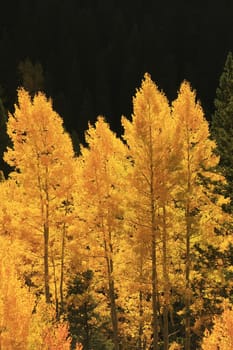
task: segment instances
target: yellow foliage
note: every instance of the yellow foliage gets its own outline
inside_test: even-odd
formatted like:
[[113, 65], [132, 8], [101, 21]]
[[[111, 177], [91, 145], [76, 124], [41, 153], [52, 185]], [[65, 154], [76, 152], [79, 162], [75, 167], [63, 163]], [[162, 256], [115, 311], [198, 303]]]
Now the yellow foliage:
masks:
[[44, 336], [45, 332], [48, 327], [51, 327], [54, 322], [55, 316], [55, 311], [51, 305], [46, 304], [44, 299], [40, 299], [42, 300], [37, 300], [32, 317], [28, 339], [28, 345], [27, 350], [44, 350]]
[[12, 246], [10, 241], [5, 238], [0, 237], [0, 299], [0, 349], [17, 350], [24, 350], [27, 348], [29, 332], [32, 319], [32, 312], [34, 307], [35, 301], [34, 297], [24, 285], [22, 279], [21, 281], [18, 274], [17, 274], [15, 265], [17, 261], [17, 252]]
[[[44, 275], [44, 287], [47, 301], [50, 301], [50, 267], [55, 259], [63, 260], [66, 253], [64, 236], [66, 238], [68, 223], [73, 222], [73, 215], [69, 212], [72, 202], [72, 195], [75, 178], [75, 167], [74, 154], [70, 137], [64, 130], [62, 118], [53, 110], [51, 100], [48, 100], [44, 94], [40, 92], [32, 98], [28, 92], [23, 89], [18, 89], [18, 102], [15, 106], [14, 114], [9, 114], [7, 126], [7, 131], [12, 143], [12, 148], [8, 148], [4, 156], [5, 161], [16, 169], [10, 175], [11, 181], [15, 182], [16, 200], [12, 202], [11, 206], [15, 213], [8, 208], [2, 208], [2, 216], [5, 221], [10, 217], [11, 223], [10, 227], [14, 225], [16, 234], [21, 228], [21, 238], [30, 243], [32, 252], [36, 254], [37, 260], [43, 259], [44, 271], [40, 271], [40, 276]], [[59, 271], [60, 281], [63, 273]], [[3, 216], [6, 209], [8, 215]]]
[[233, 312], [231, 308], [226, 307], [221, 315], [214, 318], [214, 325], [212, 331], [210, 332], [206, 330], [204, 340], [203, 338], [202, 346], [201, 350], [228, 350], [233, 349]]
[[[133, 99], [133, 109], [132, 122], [122, 117], [125, 145], [110, 129], [103, 117], [99, 117], [94, 125], [90, 125], [86, 133], [87, 147], [81, 147], [81, 157], [75, 160], [70, 138], [63, 128], [60, 116], [53, 110], [51, 101], [41, 92], [32, 98], [24, 89], [18, 89], [18, 103], [13, 114], [9, 114], [8, 131], [13, 146], [6, 151], [4, 159], [15, 168], [9, 179], [0, 183], [1, 198], [0, 211], [0, 348], [12, 350], [64, 350], [69, 348], [70, 342], [67, 323], [57, 323], [53, 304], [46, 304], [45, 299], [37, 302], [24, 285], [21, 276], [27, 276], [29, 267], [40, 290], [43, 272], [48, 298], [60, 302], [63, 285], [70, 271], [91, 269], [94, 273], [92, 287], [97, 296], [99, 302], [95, 310], [107, 324], [111, 315], [114, 332], [129, 338], [136, 344], [140, 341], [151, 342], [151, 335], [154, 331], [154, 340], [159, 328], [158, 317], [166, 316], [172, 309], [173, 298], [186, 298], [186, 307], [176, 314], [187, 318], [189, 313], [194, 317], [205, 306], [204, 299], [209, 297], [209, 288], [195, 292], [200, 298], [193, 300], [193, 285], [203, 281], [204, 272], [197, 268], [193, 269], [192, 250], [196, 246], [202, 247], [211, 244], [226, 249], [232, 240], [216, 236], [216, 228], [220, 229], [227, 217], [223, 215], [221, 207], [229, 201], [213, 193], [215, 181], [225, 181], [213, 169], [220, 159], [214, 154], [215, 142], [209, 139], [208, 124], [194, 92], [186, 81], [182, 84], [177, 98], [170, 107], [166, 98], [147, 73]], [[232, 310], [225, 310], [221, 318], [216, 318], [213, 332], [205, 336], [202, 350], [216, 350], [215, 344], [218, 340], [222, 350], [226, 350], [224, 340], [231, 342]], [[221, 284], [222, 272], [216, 269], [214, 274], [211, 269], [204, 276], [212, 277]], [[67, 303], [83, 304], [85, 293], [75, 299], [67, 299]], [[93, 317], [89, 324], [95, 326], [99, 319]], [[173, 343], [169, 349], [176, 349], [179, 344]], [[201, 316], [194, 325], [199, 329]], [[198, 264], [198, 254], [195, 250], [195, 264]], [[77, 343], [77, 350], [83, 346]]]

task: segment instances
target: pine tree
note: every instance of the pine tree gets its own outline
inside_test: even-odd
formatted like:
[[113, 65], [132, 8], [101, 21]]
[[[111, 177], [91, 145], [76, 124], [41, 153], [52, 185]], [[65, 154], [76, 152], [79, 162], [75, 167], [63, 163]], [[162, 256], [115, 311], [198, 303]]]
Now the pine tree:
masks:
[[43, 69], [42, 65], [38, 62], [37, 61], [34, 65], [28, 57], [25, 61], [21, 61], [18, 66], [18, 68], [21, 80], [21, 83], [24, 88], [32, 94], [34, 94], [40, 91], [44, 90], [44, 76]]
[[232, 54], [233, 53], [229, 52], [226, 60], [223, 72], [220, 77], [219, 86], [216, 91], [216, 97], [214, 102], [215, 106], [215, 111], [212, 118], [211, 132], [212, 136], [217, 142], [217, 152], [220, 156], [219, 169], [225, 177], [227, 181], [227, 185], [223, 186], [221, 185], [222, 190], [226, 197], [230, 197], [231, 202], [226, 208], [231, 214], [233, 210], [233, 141], [232, 143], [233, 135], [233, 59]]

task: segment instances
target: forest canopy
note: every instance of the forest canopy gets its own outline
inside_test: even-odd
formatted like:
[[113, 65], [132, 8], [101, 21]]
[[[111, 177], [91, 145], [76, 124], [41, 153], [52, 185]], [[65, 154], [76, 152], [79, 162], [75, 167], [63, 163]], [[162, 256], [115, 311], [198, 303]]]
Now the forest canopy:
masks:
[[[197, 349], [208, 350], [227, 350], [225, 338], [232, 340], [229, 328], [233, 321], [231, 308], [232, 302], [232, 197], [228, 190], [231, 179], [221, 151], [217, 117], [211, 129], [195, 92], [187, 80], [182, 83], [175, 99], [171, 102], [146, 73], [133, 98], [133, 112], [131, 118], [122, 117], [122, 136], [112, 131], [104, 116], [98, 116], [95, 123], [89, 122], [85, 135], [85, 142], [75, 153], [71, 137], [64, 128], [61, 116], [55, 111], [51, 100], [42, 91], [28, 91], [24, 88], [18, 88], [14, 111], [5, 114], [2, 124], [3, 130], [5, 124], [8, 145], [3, 157], [9, 168], [9, 175], [0, 179], [0, 279], [0, 348], [4, 350], [30, 349], [139, 350]], [[223, 107], [219, 107], [218, 114], [228, 116]], [[217, 99], [225, 98], [219, 92]]]

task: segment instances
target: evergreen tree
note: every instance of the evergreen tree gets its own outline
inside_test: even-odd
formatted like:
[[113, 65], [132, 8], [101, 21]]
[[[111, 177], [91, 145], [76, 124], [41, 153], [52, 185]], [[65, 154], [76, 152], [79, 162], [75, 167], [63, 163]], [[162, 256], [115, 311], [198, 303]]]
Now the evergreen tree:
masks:
[[219, 86], [216, 91], [216, 97], [214, 102], [215, 106], [215, 111], [212, 120], [212, 137], [216, 140], [217, 144], [217, 151], [220, 157], [219, 168], [222, 173], [225, 177], [227, 181], [227, 185], [221, 186], [222, 190], [225, 194], [225, 195], [230, 197], [230, 206], [229, 204], [226, 211], [233, 212], [233, 189], [232, 185], [233, 181], [233, 145], [232, 141], [233, 137], [233, 59], [232, 54], [233, 53], [229, 52], [225, 64], [224, 69], [219, 81]]
[[67, 291], [67, 317], [70, 327], [70, 332], [72, 336], [72, 349], [75, 348], [77, 341], [83, 343], [83, 350], [97, 349], [108, 350], [108, 343], [111, 344], [111, 341], [107, 341], [107, 337], [109, 333], [108, 323], [101, 322], [100, 315], [96, 312], [97, 302], [96, 302], [92, 288], [93, 278], [93, 273], [90, 269], [81, 273], [76, 273], [74, 277], [69, 281]]
[[34, 65], [28, 57], [25, 61], [21, 61], [18, 66], [19, 73], [20, 77], [20, 81], [23, 87], [33, 95], [34, 94], [39, 91], [45, 90], [44, 89], [44, 76], [43, 69], [42, 65], [38, 62], [37, 61]]

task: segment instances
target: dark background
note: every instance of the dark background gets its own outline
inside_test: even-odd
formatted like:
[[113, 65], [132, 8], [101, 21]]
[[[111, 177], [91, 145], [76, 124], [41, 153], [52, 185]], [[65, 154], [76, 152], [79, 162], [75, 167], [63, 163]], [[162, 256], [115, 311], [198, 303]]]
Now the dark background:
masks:
[[110, 123], [113, 130], [120, 132], [120, 119], [122, 114], [130, 117], [132, 110], [132, 97], [139, 86], [145, 72], [149, 72], [156, 83], [166, 94], [171, 102], [175, 98], [182, 79], [188, 79], [196, 91], [209, 121], [214, 108], [213, 103], [218, 82], [228, 52], [233, 50], [233, 0], [216, 1], [212, 0], [192, 1], [183, 0], [177, 1], [121, 0], [9, 0], [1, 3], [0, 12], [0, 86], [6, 108], [12, 111], [16, 96], [16, 89], [22, 82], [18, 67], [20, 62], [28, 58], [34, 65], [37, 61], [42, 65], [44, 74], [44, 92], [54, 100], [54, 108], [63, 118], [67, 131], [75, 130], [83, 141], [83, 131], [87, 129], [87, 120], [93, 122], [98, 114], [103, 114]]

